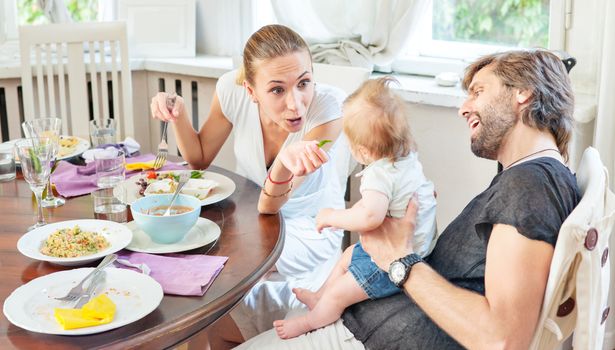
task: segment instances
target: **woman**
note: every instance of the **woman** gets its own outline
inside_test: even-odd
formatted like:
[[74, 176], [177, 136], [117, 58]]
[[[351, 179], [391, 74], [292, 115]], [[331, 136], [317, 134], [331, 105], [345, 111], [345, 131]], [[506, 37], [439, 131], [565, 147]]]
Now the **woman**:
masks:
[[[234, 150], [237, 160], [237, 173], [263, 186], [258, 205], [259, 212], [271, 214], [281, 212], [285, 221], [285, 246], [275, 268], [285, 278], [300, 278], [314, 269], [338, 258], [343, 233], [338, 229], [320, 235], [315, 228], [315, 217], [319, 209], [327, 207], [343, 208], [344, 204], [340, 187], [334, 165], [326, 153], [330, 144], [318, 147], [318, 141], [338, 139], [341, 129], [341, 106], [345, 96], [342, 91], [328, 86], [315, 85], [312, 79], [312, 62], [307, 44], [297, 33], [282, 25], [269, 25], [260, 29], [249, 38], [244, 49], [242, 70], [226, 73], [218, 81], [207, 121], [198, 133], [193, 129], [182, 99], [178, 96], [174, 109], [169, 112], [166, 107], [166, 93], [159, 93], [151, 100], [152, 117], [165, 121], [171, 121], [181, 154], [192, 167], [201, 169], [209, 166], [230, 134], [234, 132]], [[248, 315], [264, 305], [250, 300], [249, 295], [244, 302]], [[263, 330], [257, 327], [254, 334], [243, 334], [248, 337]]]

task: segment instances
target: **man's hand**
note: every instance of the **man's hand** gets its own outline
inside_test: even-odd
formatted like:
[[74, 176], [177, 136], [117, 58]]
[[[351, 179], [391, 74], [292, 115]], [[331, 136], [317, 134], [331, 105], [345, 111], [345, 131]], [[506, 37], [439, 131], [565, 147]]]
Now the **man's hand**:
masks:
[[360, 236], [360, 240], [364, 250], [368, 253], [376, 264], [384, 271], [388, 271], [390, 263], [395, 260], [405, 256], [413, 252], [413, 248], [412, 241], [416, 224], [416, 217], [418, 209], [418, 202], [415, 194], [408, 206], [406, 213], [403, 218], [393, 218], [387, 217], [379, 227], [371, 231], [363, 232]]

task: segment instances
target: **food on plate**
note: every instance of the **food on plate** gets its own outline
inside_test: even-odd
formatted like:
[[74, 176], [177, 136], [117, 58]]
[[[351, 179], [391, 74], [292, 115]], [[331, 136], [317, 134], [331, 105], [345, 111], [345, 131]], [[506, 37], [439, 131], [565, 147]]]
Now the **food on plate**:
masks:
[[40, 252], [45, 255], [54, 257], [69, 258], [91, 255], [101, 251], [109, 247], [110, 243], [104, 236], [96, 232], [84, 231], [77, 225], [72, 228], [64, 228], [56, 230], [43, 242]]
[[158, 180], [150, 183], [144, 192], [144, 194], [163, 194], [174, 193], [177, 188], [178, 183], [171, 179], [167, 178], [166, 179]]
[[76, 151], [75, 150], [80, 140], [76, 137], [70, 136], [61, 136], [59, 142], [60, 149], [59, 149], [58, 153], [58, 157], [63, 157], [71, 154]]
[[107, 295], [103, 293], [93, 298], [80, 309], [70, 309], [54, 308], [54, 316], [56, 320], [64, 330], [96, 326], [109, 323], [113, 321], [116, 311], [116, 306], [113, 302]]
[[[142, 213], [146, 214], [158, 216], [163, 216], [163, 215], [166, 211], [168, 207], [168, 206], [164, 205], [162, 206], [158, 206], [150, 208]], [[188, 206], [173, 205], [170, 209], [170, 215], [178, 215], [189, 212], [193, 210], [193, 208]]]
[[[170, 172], [162, 173], [151, 171], [146, 173], [144, 177], [139, 178], [136, 183], [139, 187], [139, 194], [143, 196], [153, 194], [165, 194], [174, 193], [177, 187], [179, 179], [179, 173]], [[203, 178], [203, 172], [199, 171], [191, 171], [190, 178], [180, 193], [191, 195], [201, 200], [205, 199], [218, 184], [217, 182], [212, 180]]]

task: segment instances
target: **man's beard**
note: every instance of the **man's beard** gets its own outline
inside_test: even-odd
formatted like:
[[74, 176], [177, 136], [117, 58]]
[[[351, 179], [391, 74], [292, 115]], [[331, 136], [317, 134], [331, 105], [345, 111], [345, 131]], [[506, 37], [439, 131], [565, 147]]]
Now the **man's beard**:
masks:
[[[496, 159], [500, 148], [506, 136], [516, 123], [518, 119], [510, 105], [510, 94], [503, 94], [496, 98], [493, 102], [485, 106], [481, 112], [476, 114], [480, 121], [480, 128], [471, 142], [471, 149], [474, 154], [479, 157], [489, 159]], [[495, 107], [500, 105], [500, 109]]]

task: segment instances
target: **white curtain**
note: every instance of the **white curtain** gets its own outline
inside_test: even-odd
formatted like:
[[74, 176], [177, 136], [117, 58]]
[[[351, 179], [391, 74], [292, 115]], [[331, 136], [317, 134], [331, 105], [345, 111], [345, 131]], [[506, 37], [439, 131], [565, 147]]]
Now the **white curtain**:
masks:
[[44, 14], [51, 23], [57, 23], [72, 22], [71, 16], [63, 0], [38, 0], [38, 3]]
[[[615, 62], [615, 21], [611, 20], [615, 17], [615, 2], [611, 1], [606, 1], [603, 6], [604, 26], [603, 32], [601, 66], [599, 77], [599, 94], [597, 114], [595, 125], [594, 145], [600, 153], [602, 159], [610, 174], [610, 185], [611, 189], [615, 188], [615, 144], [614, 140], [615, 136], [615, 99], [612, 97], [615, 90], [615, 68], [612, 63]], [[611, 313], [607, 320], [603, 349], [615, 349], [615, 301], [615, 255], [611, 253], [609, 257], [611, 268], [610, 294], [608, 304], [611, 309]], [[615, 251], [615, 234], [611, 234], [610, 253]]]
[[615, 137], [615, 99], [612, 97], [615, 90], [615, 68], [612, 63], [615, 62], [615, 21], [611, 20], [615, 17], [615, 2], [607, 0], [604, 4], [604, 10], [603, 15], [605, 16], [602, 48], [601, 67], [599, 77], [599, 89], [597, 115], [595, 125], [594, 143], [601, 155], [602, 160], [609, 171], [611, 184], [611, 188], [614, 188], [615, 182], [615, 142], [613, 142]]
[[373, 69], [373, 65], [386, 66], [391, 63], [420, 27], [420, 21], [425, 20], [424, 15], [431, 4], [432, 0], [276, 0], [272, 0], [272, 5], [277, 21], [292, 28], [304, 37], [310, 46], [315, 62], [357, 66]]

